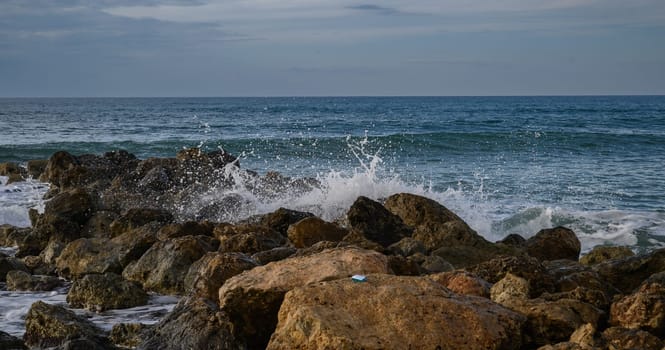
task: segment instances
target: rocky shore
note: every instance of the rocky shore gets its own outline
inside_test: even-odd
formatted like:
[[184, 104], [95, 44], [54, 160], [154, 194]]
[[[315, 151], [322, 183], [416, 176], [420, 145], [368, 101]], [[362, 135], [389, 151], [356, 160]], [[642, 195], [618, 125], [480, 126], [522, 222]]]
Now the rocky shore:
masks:
[[625, 247], [598, 247], [580, 258], [580, 243], [574, 232], [562, 226], [543, 230], [528, 239], [513, 234], [496, 243], [487, 241], [442, 204], [414, 194], [400, 193], [378, 201], [359, 196], [341, 219], [330, 223], [309, 213], [283, 208], [268, 214], [232, 221], [244, 199], [233, 195], [209, 197], [210, 189], [232, 188], [240, 182], [253, 193], [269, 196], [291, 191], [306, 191], [318, 185], [314, 179], [292, 179], [273, 172], [263, 176], [241, 168], [236, 158], [222, 151], [207, 153], [188, 148], [172, 158], [139, 159], [124, 151], [78, 156], [58, 151], [49, 160], [28, 162], [25, 168], [10, 163], [0, 164], [0, 174], [16, 182], [30, 176], [51, 184], [44, 212], [30, 211], [31, 228], [0, 226], [0, 246], [18, 246], [16, 256], [0, 255], [0, 279], [9, 290], [43, 291], [58, 288], [63, 278], [72, 281], [67, 297], [69, 307], [100, 311], [145, 305], [151, 292], [182, 297], [176, 307], [157, 324], [117, 323], [109, 333], [62, 306], [36, 302], [27, 313], [25, 335], [22, 340], [0, 331], [0, 349], [54, 348], [61, 349], [605, 349], [665, 349], [665, 249], [637, 255]]

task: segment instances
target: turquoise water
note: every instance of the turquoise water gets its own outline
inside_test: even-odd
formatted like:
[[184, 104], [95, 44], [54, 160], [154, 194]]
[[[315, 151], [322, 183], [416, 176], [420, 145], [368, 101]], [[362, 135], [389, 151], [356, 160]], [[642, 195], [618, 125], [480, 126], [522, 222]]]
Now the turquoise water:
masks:
[[[222, 148], [241, 157], [241, 167], [262, 172], [275, 170], [291, 176], [316, 176], [324, 182], [324, 192], [275, 200], [256, 199], [255, 212], [263, 212], [287, 204], [305, 209], [317, 202], [321, 216], [333, 219], [359, 194], [380, 198], [399, 191], [410, 191], [433, 197], [460, 214], [469, 224], [489, 239], [499, 239], [510, 232], [529, 236], [545, 227], [562, 224], [572, 227], [579, 235], [586, 250], [597, 244], [624, 244], [647, 249], [662, 245], [665, 239], [665, 96], [541, 97], [229, 98], [73, 99], [0, 99], [0, 162], [46, 158], [59, 149], [75, 153], [100, 153], [121, 147], [142, 158], [171, 156], [184, 147]], [[20, 223], [23, 205], [0, 193], [0, 203], [5, 203], [5, 215], [0, 208], [0, 222]]]

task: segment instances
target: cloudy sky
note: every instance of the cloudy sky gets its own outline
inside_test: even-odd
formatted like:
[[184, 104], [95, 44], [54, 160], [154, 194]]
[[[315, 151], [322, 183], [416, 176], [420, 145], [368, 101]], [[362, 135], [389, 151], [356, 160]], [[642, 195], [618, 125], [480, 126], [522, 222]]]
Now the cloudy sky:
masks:
[[0, 96], [281, 96], [304, 95], [543, 95], [596, 94], [665, 94], [665, 0], [382, 0], [67, 0], [0, 0]]

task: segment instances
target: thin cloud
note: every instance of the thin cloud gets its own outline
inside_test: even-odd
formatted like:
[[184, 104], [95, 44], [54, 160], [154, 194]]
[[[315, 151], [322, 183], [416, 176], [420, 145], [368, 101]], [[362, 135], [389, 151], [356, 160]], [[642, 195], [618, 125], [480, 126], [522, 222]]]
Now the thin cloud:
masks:
[[373, 4], [361, 4], [359, 5], [351, 5], [346, 7], [346, 8], [354, 10], [371, 12], [388, 15], [397, 14], [401, 12], [393, 8], [375, 5]]

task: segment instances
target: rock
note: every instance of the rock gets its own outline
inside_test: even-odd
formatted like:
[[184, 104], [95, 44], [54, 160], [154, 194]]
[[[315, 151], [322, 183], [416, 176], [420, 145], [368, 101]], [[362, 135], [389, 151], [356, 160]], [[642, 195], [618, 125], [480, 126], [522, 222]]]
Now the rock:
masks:
[[55, 240], [51, 240], [44, 249], [40, 252], [40, 256], [43, 262], [48, 265], [55, 265], [58, 257], [59, 257], [66, 246], [66, 244]]
[[72, 308], [85, 308], [92, 311], [100, 312], [111, 309], [123, 309], [137, 306], [146, 305], [148, 301], [148, 296], [137, 283], [124, 280], [119, 275], [112, 273], [101, 274], [89, 274], [78, 280], [74, 281], [67, 295], [67, 301]]
[[293, 247], [279, 247], [256, 253], [250, 257], [260, 265], [264, 265], [271, 262], [282, 260], [294, 255], [297, 251], [297, 249]]
[[423, 272], [418, 261], [417, 261], [411, 257], [406, 258], [400, 255], [389, 255], [388, 258], [388, 263], [392, 272], [396, 275], [414, 276], [418, 276]]
[[522, 257], [507, 256], [493, 259], [469, 268], [468, 271], [491, 283], [495, 283], [504, 278], [508, 272], [516, 276], [521, 277], [529, 281], [530, 297], [536, 297], [546, 291], [553, 292], [555, 288], [555, 280], [541, 263], [536, 259], [528, 256]]
[[308, 247], [320, 241], [331, 241], [336, 242], [340, 241], [348, 234], [347, 230], [333, 223], [330, 223], [316, 217], [308, 217], [289, 226], [287, 233], [289, 239], [296, 248], [303, 248]]
[[611, 327], [602, 332], [602, 338], [607, 345], [607, 348], [611, 350], [618, 349], [629, 349], [652, 350], [662, 350], [665, 344], [662, 340], [650, 333], [645, 331], [634, 329], [629, 329], [618, 327]]
[[205, 221], [202, 222], [189, 221], [182, 223], [178, 223], [168, 224], [160, 228], [157, 234], [157, 238], [161, 241], [185, 236], [212, 236], [214, 226], [212, 223]]
[[10, 291], [50, 291], [62, 285], [62, 281], [56, 277], [40, 275], [34, 276], [24, 271], [16, 270], [12, 270], [7, 275], [7, 283], [6, 288]]
[[66, 342], [69, 339], [90, 339], [101, 345], [108, 345], [109, 350], [111, 346], [105, 338], [99, 336], [104, 332], [86, 319], [63, 307], [49, 304], [39, 301], [33, 304], [28, 312], [25, 320], [26, 324], [26, 331], [24, 338], [26, 345], [33, 347], [43, 348], [59, 346]]
[[[352, 245], [364, 249], [369, 250], [373, 250], [381, 253], [385, 253], [385, 247], [381, 244], [367, 238], [364, 233], [356, 229], [352, 229], [343, 239], [342, 243], [348, 245]], [[322, 241], [325, 242], [330, 242], [328, 241]]]
[[91, 196], [84, 188], [75, 188], [70, 190], [62, 192], [46, 202], [44, 214], [48, 221], [53, 219], [48, 219], [52, 217], [71, 221], [79, 225], [83, 225], [90, 217], [95, 210], [95, 205]]
[[244, 271], [259, 266], [256, 262], [247, 256], [241, 253], [225, 253], [211, 252], [205, 254], [202, 258], [192, 264], [189, 269], [184, 279], [184, 289], [198, 296], [214, 300], [218, 299], [218, 293], [219, 289], [224, 283], [228, 279]]
[[39, 256], [26, 256], [22, 258], [22, 260], [26, 267], [30, 272], [31, 274], [38, 275], [56, 275], [55, 269], [54, 265], [47, 264], [43, 262], [42, 258]]
[[30, 228], [21, 228], [6, 224], [0, 224], [0, 246], [11, 247], [17, 246], [31, 233], [32, 229]]
[[579, 327], [571, 336], [569, 341], [572, 343], [577, 344], [583, 349], [588, 349], [598, 347], [599, 343], [595, 338], [595, 334], [597, 330], [593, 324], [588, 323]]
[[624, 246], [596, 246], [588, 253], [580, 258], [580, 263], [584, 265], [594, 265], [610, 259], [624, 258], [629, 257], [634, 255], [633, 251], [628, 247]]
[[109, 338], [114, 345], [126, 348], [136, 348], [142, 341], [142, 333], [147, 331], [150, 327], [146, 325], [138, 323], [118, 323], [113, 326], [110, 333]]
[[162, 224], [166, 224], [172, 222], [173, 216], [170, 212], [161, 209], [145, 208], [133, 208], [127, 210], [124, 214], [110, 224], [110, 230], [113, 237], [123, 234], [125, 232], [132, 230], [150, 223], [155, 222]]
[[15, 163], [11, 162], [7, 162], [3, 163], [0, 163], [0, 176], [9, 176], [13, 174], [20, 174], [21, 170], [19, 166]]
[[88, 238], [107, 238], [109, 239], [113, 237], [110, 226], [119, 216], [118, 214], [112, 211], [96, 211], [90, 218], [83, 227], [81, 231], [81, 236]]
[[279, 323], [266, 349], [294, 349], [298, 348], [319, 349], [519, 349], [521, 345], [520, 333], [525, 318], [483, 298], [456, 295], [437, 283], [426, 278], [383, 275], [369, 275], [365, 283], [355, 283], [348, 279], [316, 283], [294, 289], [287, 293], [279, 313]]
[[0, 331], [0, 349], [9, 350], [27, 350], [27, 348], [24, 344], [22, 340], [7, 333]]
[[665, 271], [665, 248], [648, 253], [624, 258], [611, 259], [597, 264], [592, 267], [593, 271], [597, 272], [600, 277], [624, 293], [629, 294], [651, 275], [660, 272]]
[[220, 243], [219, 248], [220, 252], [239, 252], [247, 254], [252, 254], [276, 248], [286, 243], [286, 239], [278, 232], [267, 227], [256, 225], [239, 225], [235, 226], [227, 224], [221, 224], [216, 227], [214, 231], [214, 236], [219, 239]]
[[6, 184], [10, 184], [20, 182], [26, 181], [23, 175], [16, 173], [14, 173], [9, 175]]
[[509, 234], [503, 239], [497, 242], [497, 243], [501, 243], [506, 245], [520, 247], [524, 247], [526, 243], [526, 239], [520, 235], [518, 234]]
[[146, 340], [136, 348], [140, 350], [149, 350], [156, 349], [165, 350], [196, 349], [223, 350], [230, 349], [243, 349], [235, 343], [232, 332], [234, 325], [230, 323], [226, 314], [220, 310], [214, 302], [200, 298], [183, 298], [176, 306], [173, 311], [169, 314], [150, 330], [146, 336]]
[[2, 257], [0, 254], [0, 282], [5, 282], [8, 273], [13, 270], [18, 270], [26, 272], [29, 272], [27, 268], [24, 263], [19, 260], [13, 257]]
[[365, 197], [360, 196], [353, 204], [347, 213], [347, 218], [351, 228], [362, 233], [363, 236], [370, 240], [380, 244], [385, 247], [397, 242], [405, 237], [411, 236], [412, 230], [404, 224], [400, 218], [389, 211], [379, 203]]
[[605, 312], [609, 310], [611, 300], [602, 291], [595, 289], [591, 289], [583, 287], [577, 287], [577, 288], [563, 292], [553, 293], [544, 293], [539, 297], [548, 301], [554, 301], [562, 299], [574, 299], [591, 305]]
[[455, 293], [465, 295], [471, 295], [490, 299], [490, 289], [492, 285], [486, 281], [468, 272], [461, 270], [452, 271], [429, 275], [428, 277], [433, 280], [454, 292]]
[[640, 329], [648, 331], [656, 335], [661, 335], [665, 334], [665, 271], [653, 275], [642, 284], [635, 292], [616, 301], [611, 305], [610, 320], [610, 324], [631, 329]]
[[439, 256], [433, 255], [428, 255], [430, 256], [425, 256], [423, 260], [420, 265], [423, 271], [427, 273], [434, 273], [451, 271], [455, 269], [453, 265]]
[[544, 229], [540, 231], [534, 236], [528, 239], [525, 243], [526, 250], [528, 254], [542, 261], [547, 260], [568, 259], [577, 261], [581, 250], [581, 243], [573, 231], [564, 227], [558, 227], [551, 229]]
[[62, 185], [65, 181], [64, 177], [66, 176], [67, 172], [76, 167], [79, 163], [76, 157], [65, 151], [61, 151], [53, 154], [49, 159], [42, 174], [40, 176], [39, 180], [43, 182], [48, 182], [56, 186]]
[[398, 254], [404, 256], [410, 256], [419, 253], [424, 255], [428, 254], [423, 243], [411, 237], [405, 237], [399, 241], [389, 246], [388, 250], [394, 254]]
[[[597, 300], [591, 304], [604, 310], [608, 310], [609, 304], [613, 296], [619, 292], [615, 287], [604, 281], [598, 273], [583, 265], [569, 260], [559, 260], [555, 261], [546, 262], [545, 265], [549, 272], [557, 279], [556, 284], [558, 292], [583, 291], [585, 295], [597, 294], [593, 298]], [[578, 299], [576, 296], [572, 298]]]
[[578, 344], [571, 342], [561, 342], [563, 343], [559, 343], [552, 345], [546, 345], [538, 348], [537, 350], [589, 350], [589, 348], [586, 348], [582, 347]]
[[48, 164], [48, 160], [29, 160], [27, 163], [27, 172], [29, 177], [35, 179], [39, 179], [41, 175], [45, 170]]
[[315, 216], [310, 213], [297, 211], [283, 208], [279, 208], [275, 212], [263, 215], [257, 218], [256, 219], [257, 224], [263, 226], [270, 228], [278, 232], [283, 236], [287, 236], [287, 231], [290, 225], [294, 224], [306, 218], [313, 217]]
[[523, 301], [528, 300], [530, 295], [529, 282], [525, 279], [514, 275], [508, 272], [503, 278], [491, 287], [490, 292], [491, 300], [502, 305], [508, 305], [516, 301]]
[[56, 260], [56, 266], [59, 276], [70, 279], [76, 279], [88, 274], [103, 274], [109, 272], [118, 273], [122, 273], [122, 266], [111, 248], [110, 240], [98, 238], [81, 238], [70, 243], [64, 248], [59, 256]]
[[144, 289], [165, 294], [184, 294], [184, 279], [191, 265], [206, 253], [215, 249], [209, 237], [205, 236], [185, 236], [155, 243], [140, 259], [129, 264], [124, 270], [122, 275], [125, 279], [141, 283]]
[[219, 291], [220, 308], [227, 313], [235, 326], [234, 335], [238, 340], [247, 344], [249, 348], [264, 348], [277, 323], [277, 314], [285, 293], [293, 288], [321, 281], [343, 278], [347, 278], [355, 274], [382, 273], [388, 273], [389, 269], [386, 257], [376, 252], [364, 250], [353, 247], [347, 247], [327, 250], [317, 254], [290, 258], [258, 267], [244, 272], [226, 281]]

